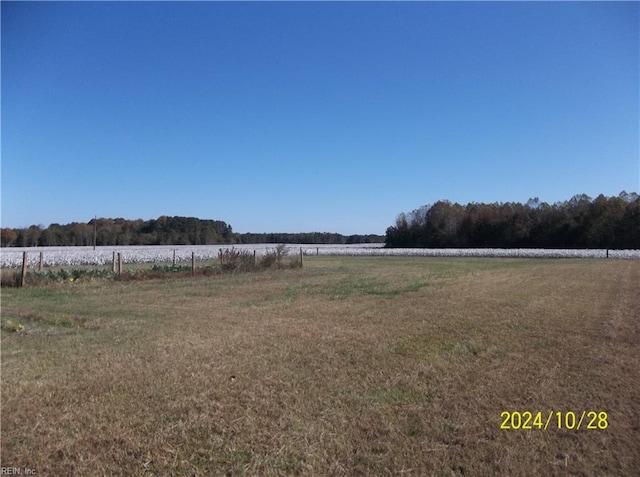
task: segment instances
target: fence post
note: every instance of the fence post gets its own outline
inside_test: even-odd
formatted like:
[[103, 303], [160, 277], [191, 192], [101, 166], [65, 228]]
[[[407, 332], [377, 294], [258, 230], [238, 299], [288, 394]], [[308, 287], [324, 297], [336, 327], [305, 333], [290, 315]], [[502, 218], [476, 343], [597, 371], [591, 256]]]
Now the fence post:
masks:
[[40, 251], [39, 262], [39, 271], [42, 272], [43, 270], [43, 251]]
[[121, 275], [122, 273], [122, 253], [120, 252], [119, 251], [117, 255], [118, 257], [118, 275]]
[[113, 253], [112, 262], [112, 272], [115, 273], [116, 271], [116, 252], [114, 249]]
[[196, 262], [195, 253], [196, 252], [192, 251], [192, 276], [195, 276]]
[[256, 258], [256, 250], [253, 250], [253, 263], [254, 269], [257, 265]]
[[318, 257], [319, 253], [319, 247], [317, 247], [317, 252], [316, 254]]
[[173, 265], [175, 268], [176, 264], [176, 251], [174, 248], [173, 253]]
[[301, 246], [300, 249], [300, 268], [303, 268], [303, 250]]
[[607, 247], [606, 252], [606, 258], [609, 258], [609, 251]]
[[27, 264], [27, 260], [28, 254], [25, 250], [23, 253], [23, 260], [21, 276], [21, 287], [24, 287], [26, 282]]

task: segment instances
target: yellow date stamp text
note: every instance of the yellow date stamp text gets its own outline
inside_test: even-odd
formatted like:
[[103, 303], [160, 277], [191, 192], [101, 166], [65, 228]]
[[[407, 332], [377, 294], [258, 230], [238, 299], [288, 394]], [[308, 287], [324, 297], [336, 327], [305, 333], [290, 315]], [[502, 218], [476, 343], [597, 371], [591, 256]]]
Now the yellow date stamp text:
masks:
[[572, 411], [550, 411], [546, 412], [538, 411], [504, 411], [500, 413], [501, 421], [500, 429], [509, 430], [541, 430], [556, 429], [577, 430], [581, 429], [594, 430], [606, 430], [609, 424], [608, 419], [608, 413], [604, 411], [587, 411], [585, 410], [576, 412]]

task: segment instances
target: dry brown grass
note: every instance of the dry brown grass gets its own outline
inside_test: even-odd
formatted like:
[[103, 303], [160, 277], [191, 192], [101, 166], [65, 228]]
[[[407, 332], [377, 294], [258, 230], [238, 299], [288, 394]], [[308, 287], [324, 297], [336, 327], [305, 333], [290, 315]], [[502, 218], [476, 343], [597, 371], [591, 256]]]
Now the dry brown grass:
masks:
[[[41, 287], [2, 290], [2, 321], [25, 327], [20, 331], [2, 330], [2, 466], [30, 467], [42, 475], [635, 475], [640, 467], [640, 358], [639, 353], [640, 263], [632, 261], [396, 258], [310, 258], [305, 259], [305, 270], [132, 282], [81, 281]], [[608, 411], [607, 430], [500, 430], [501, 411]]]

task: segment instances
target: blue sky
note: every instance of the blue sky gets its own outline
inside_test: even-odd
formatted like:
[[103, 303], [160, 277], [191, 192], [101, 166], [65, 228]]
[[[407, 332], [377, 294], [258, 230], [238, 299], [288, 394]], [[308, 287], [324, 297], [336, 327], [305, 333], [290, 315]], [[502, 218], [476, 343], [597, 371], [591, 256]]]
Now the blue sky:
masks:
[[201, 2], [2, 2], [2, 227], [89, 221], [94, 216], [150, 219], [166, 214], [225, 220], [237, 232], [295, 232], [384, 233], [399, 214], [442, 199], [458, 202], [526, 202], [531, 196], [552, 203], [580, 193], [613, 195], [640, 191], [639, 126], [639, 4], [635, 2], [473, 2], [351, 2]]

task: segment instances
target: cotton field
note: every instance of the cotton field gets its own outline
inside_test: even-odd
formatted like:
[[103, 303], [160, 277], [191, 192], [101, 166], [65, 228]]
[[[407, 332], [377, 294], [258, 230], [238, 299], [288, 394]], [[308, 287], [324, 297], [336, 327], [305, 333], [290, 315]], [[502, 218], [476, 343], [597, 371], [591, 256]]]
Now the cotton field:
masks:
[[[94, 247], [49, 247], [3, 248], [0, 252], [0, 267], [14, 268], [22, 265], [23, 252], [28, 251], [28, 266], [39, 266], [41, 251], [44, 266], [54, 266], [103, 265], [112, 263], [114, 252], [121, 252], [124, 264], [154, 263], [173, 262], [174, 254], [177, 261], [190, 261], [193, 253], [198, 261], [217, 259], [219, 250], [234, 247], [240, 250], [255, 251], [258, 256], [264, 255], [267, 251], [275, 249], [276, 244], [243, 244], [241, 245], [183, 246], [128, 246], [118, 247], [112, 246]], [[382, 244], [324, 245], [290, 244], [286, 247], [292, 253], [298, 253], [301, 247], [305, 255], [389, 256], [472, 257], [560, 258], [606, 258], [608, 253], [609, 258], [630, 259], [640, 259], [640, 250], [615, 250], [591, 249], [502, 249], [494, 248], [472, 249], [433, 249], [411, 248], [384, 249]]]
[[[193, 252], [197, 261], [217, 259], [219, 250], [234, 248], [240, 250], [255, 251], [258, 256], [263, 256], [268, 250], [275, 250], [278, 244], [241, 244], [239, 245], [179, 246], [114, 246], [84, 247], [20, 247], [2, 248], [0, 252], [0, 267], [13, 268], [22, 266], [23, 252], [28, 252], [28, 266], [37, 266], [40, 262], [40, 252], [43, 252], [43, 266], [52, 266], [104, 265], [112, 263], [114, 252], [121, 252], [124, 264], [157, 263], [172, 262], [175, 254], [176, 262], [191, 260]], [[299, 249], [303, 248], [305, 254], [336, 255], [351, 255], [362, 254], [364, 249], [379, 249], [384, 244], [330, 245], [319, 245], [290, 244], [286, 246], [290, 253], [299, 253]], [[357, 247], [361, 252], [356, 251]]]

